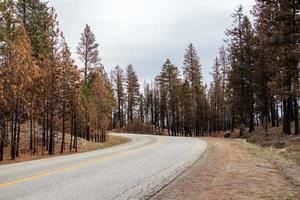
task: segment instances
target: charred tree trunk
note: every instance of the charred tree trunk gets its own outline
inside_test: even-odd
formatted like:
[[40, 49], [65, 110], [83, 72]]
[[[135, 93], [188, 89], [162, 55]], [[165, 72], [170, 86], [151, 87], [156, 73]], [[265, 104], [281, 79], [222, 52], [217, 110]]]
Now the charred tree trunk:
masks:
[[0, 113], [0, 139], [1, 140], [0, 143], [0, 161], [3, 161], [4, 159], [4, 153], [6, 132], [5, 121], [4, 117], [2, 113]]
[[231, 126], [231, 132], [234, 132], [235, 124], [235, 112], [233, 107], [232, 109], [232, 113]]
[[21, 132], [20, 128], [21, 130], [20, 125], [21, 121], [20, 120], [20, 107], [18, 106], [17, 122], [17, 135], [16, 144], [17, 142], [16, 151], [16, 157], [19, 157], [20, 143], [20, 130]]
[[284, 116], [283, 123], [284, 121], [283, 126], [283, 133], [286, 135], [290, 135], [291, 133], [291, 127], [290, 122], [291, 124], [291, 112], [292, 104], [290, 96], [287, 100], [285, 98], [283, 101], [283, 110]]
[[271, 115], [271, 119], [272, 127], [275, 127], [276, 125], [276, 112], [275, 105], [273, 97], [272, 97], [270, 105]]
[[59, 152], [63, 153], [65, 148], [65, 104], [63, 104], [62, 119], [62, 136], [61, 151]]
[[298, 103], [296, 98], [294, 98], [294, 111], [295, 125], [295, 135], [298, 135], [299, 133], [299, 112]]

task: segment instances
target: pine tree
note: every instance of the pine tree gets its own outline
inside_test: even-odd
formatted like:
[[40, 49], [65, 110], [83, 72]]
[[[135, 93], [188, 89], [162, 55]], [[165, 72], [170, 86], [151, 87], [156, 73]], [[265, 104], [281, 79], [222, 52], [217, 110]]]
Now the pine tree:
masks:
[[279, 125], [278, 114], [278, 106], [280, 102], [282, 102], [283, 132], [288, 135], [291, 134], [291, 121], [295, 120], [295, 134], [298, 134], [299, 130], [298, 108], [297, 97], [299, 94], [299, 82], [297, 81], [299, 77], [298, 69], [299, 59], [299, 47], [297, 38], [299, 38], [299, 34], [297, 30], [299, 29], [299, 14], [300, 6], [298, 1], [290, 1], [286, 0], [282, 1], [269, 1], [261, 0], [256, 2], [254, 10], [255, 21], [255, 25], [259, 49], [259, 57], [257, 65], [257, 85], [260, 86], [258, 96], [260, 99], [260, 104], [266, 127], [271, 117], [272, 126]]
[[101, 69], [97, 68], [92, 74], [91, 83], [92, 105], [89, 106], [94, 109], [90, 109], [90, 114], [89, 112], [91, 123], [91, 128], [94, 132], [94, 134], [93, 138], [95, 142], [105, 142], [106, 140], [106, 131], [108, 127], [110, 119], [110, 115], [113, 107], [115, 105], [115, 101], [113, 97], [112, 87], [110, 82], [106, 79], [105, 75]]
[[[95, 36], [93, 32], [91, 30], [89, 25], [86, 25], [84, 31], [81, 35], [80, 41], [77, 48], [77, 55], [78, 53], [80, 60], [84, 63], [83, 74], [84, 87], [89, 88], [87, 85], [89, 81], [90, 76], [97, 67], [101, 66], [99, 55], [99, 49], [98, 51], [99, 44], [96, 43]], [[88, 140], [90, 140], [90, 126], [88, 112], [88, 102], [86, 97], [84, 103], [85, 103], [84, 108], [84, 113], [85, 115], [84, 119], [85, 125], [84, 137]]]
[[[165, 109], [163, 110], [166, 112], [161, 115], [166, 117], [168, 133], [171, 129], [171, 135], [174, 136], [179, 132], [179, 98], [180, 86], [179, 71], [177, 67], [173, 65], [169, 59], [168, 58], [162, 68], [162, 71], [159, 78], [160, 84], [160, 90], [164, 92], [160, 93], [164, 100]], [[162, 117], [161, 121], [165, 121], [166, 120]]]
[[184, 73], [185, 79], [190, 82], [189, 83], [191, 86], [193, 96], [193, 100], [191, 105], [192, 107], [193, 123], [193, 127], [195, 131], [195, 135], [198, 136], [203, 135], [203, 128], [204, 124], [203, 119], [204, 118], [203, 113], [203, 98], [204, 94], [202, 82], [202, 77], [201, 70], [200, 59], [195, 48], [192, 43], [190, 44], [187, 49], [184, 58]]
[[81, 33], [81, 36], [80, 41], [77, 48], [77, 54], [78, 54], [81, 61], [83, 62], [84, 66], [83, 72], [84, 82], [86, 84], [90, 73], [98, 66], [100, 65], [99, 51], [98, 49], [99, 45], [96, 41], [95, 36], [91, 29], [89, 25], [86, 25], [86, 26], [83, 33]]
[[299, 14], [300, 6], [298, 1], [293, 1], [285, 0], [279, 1], [280, 0], [272, 2], [272, 4], [275, 4], [276, 8], [274, 15], [275, 15], [274, 32], [271, 39], [271, 43], [278, 49], [280, 49], [277, 56], [278, 66], [277, 72], [278, 82], [278, 90], [279, 94], [283, 100], [283, 123], [283, 132], [288, 135], [291, 134], [291, 121], [296, 120], [295, 127], [295, 133], [298, 134], [299, 132], [298, 105], [296, 97], [299, 95], [299, 67], [298, 69], [299, 61], [299, 38], [299, 18]]
[[125, 99], [125, 93], [124, 89], [125, 79], [123, 70], [119, 67], [121, 66], [116, 66], [113, 72], [112, 73], [115, 91], [116, 95], [117, 103], [117, 123], [116, 123], [118, 128], [122, 128], [125, 124], [124, 123], [124, 117]]
[[216, 58], [215, 61], [212, 72], [213, 82], [211, 86], [211, 94], [210, 98], [211, 114], [213, 122], [212, 124], [211, 122], [211, 127], [214, 132], [222, 130], [224, 122], [223, 121], [224, 117], [223, 116], [223, 110], [224, 102], [222, 90], [222, 77], [220, 67], [221, 67], [218, 58]]
[[[16, 13], [13, 1], [7, 1], [2, 4], [0, 14], [1, 12], [1, 26], [0, 30], [3, 30], [4, 37], [2, 37], [2, 46], [0, 54], [3, 61], [1, 64], [1, 87], [3, 92], [4, 108], [8, 114], [4, 120], [10, 121], [11, 137], [11, 158], [14, 159], [19, 156], [19, 150], [21, 127], [22, 116], [28, 114], [29, 96], [30, 92], [29, 92], [38, 73], [38, 69], [32, 56], [30, 43], [23, 24], [17, 20]], [[2, 126], [1, 157], [2, 160], [4, 148], [3, 140], [6, 136], [5, 129], [6, 124], [2, 122]]]
[[[65, 150], [65, 138], [67, 126], [67, 121], [72, 114], [72, 108], [74, 108], [74, 104], [79, 97], [80, 77], [79, 71], [75, 65], [71, 57], [71, 53], [68, 46], [63, 36], [62, 41], [62, 48], [60, 54], [60, 64], [61, 68], [58, 80], [60, 81], [60, 109], [61, 117], [60, 117], [62, 125], [61, 129], [62, 137], [61, 147], [60, 151], [62, 154]], [[73, 132], [77, 130], [70, 130], [71, 136], [75, 135]], [[72, 128], [72, 123], [71, 126]]]
[[49, 37], [51, 31], [49, 26], [52, 20], [52, 16], [50, 15], [49, 8], [46, 3], [39, 0], [17, 0], [16, 5], [17, 15], [22, 21], [31, 42], [33, 56], [35, 57], [39, 66], [42, 67], [44, 58], [51, 52], [52, 47], [51, 42], [48, 37]]
[[229, 129], [230, 127], [230, 106], [228, 100], [229, 100], [228, 93], [228, 75], [230, 71], [230, 67], [228, 64], [227, 51], [223, 45], [219, 50], [219, 58], [221, 75], [222, 94], [223, 106], [222, 105], [223, 118], [223, 130], [225, 131]]
[[278, 114], [276, 114], [275, 106], [276, 102], [275, 100], [276, 90], [276, 59], [274, 59], [276, 56], [276, 49], [271, 47], [270, 43], [273, 30], [274, 18], [273, 16], [274, 14], [272, 6], [270, 2], [259, 1], [256, 4], [253, 11], [253, 14], [255, 18], [255, 28], [257, 44], [259, 50], [255, 70], [255, 75], [256, 95], [259, 101], [256, 102], [261, 115], [265, 124], [266, 131], [268, 127], [270, 111], [271, 111], [271, 118], [272, 126], [275, 126], [275, 122], [276, 118], [278, 119]]
[[192, 136], [192, 131], [193, 125], [192, 120], [193, 122], [193, 118], [191, 114], [192, 112], [192, 108], [190, 103], [192, 102], [192, 91], [188, 80], [185, 80], [183, 84], [182, 85], [182, 96], [181, 100], [182, 114], [182, 123], [183, 129], [182, 127], [185, 136]]
[[[254, 38], [254, 33], [252, 28], [251, 23], [247, 16], [243, 15], [243, 7], [239, 6], [238, 8], [232, 16], [233, 18], [233, 26], [231, 30], [227, 30], [226, 34], [229, 38], [228, 42], [229, 48], [229, 59], [231, 66], [231, 70], [229, 76], [229, 85], [230, 89], [232, 89], [234, 97], [234, 105], [235, 109], [239, 111], [239, 118], [240, 126], [243, 127], [248, 123], [250, 133], [254, 128], [254, 91], [253, 84], [254, 62], [255, 56], [253, 51], [255, 47]], [[242, 136], [243, 132], [241, 128], [240, 136]]]
[[134, 116], [136, 109], [137, 104], [138, 106], [139, 93], [140, 95], [139, 88], [140, 86], [138, 78], [136, 73], [134, 70], [132, 65], [128, 65], [126, 71], [126, 83], [127, 101], [127, 116], [128, 122], [133, 122]]
[[[59, 90], [59, 87], [57, 79], [59, 72], [59, 67], [58, 62], [59, 58], [58, 54], [58, 39], [59, 33], [55, 10], [47, 6], [47, 4], [38, 0], [18, 0], [16, 3], [17, 16], [21, 19], [24, 25], [32, 46], [32, 54], [35, 58], [37, 64], [41, 71], [41, 76], [35, 83], [35, 88], [32, 92], [31, 107], [35, 104], [35, 108], [43, 108], [42, 112], [32, 108], [32, 114], [38, 114], [41, 116], [31, 116], [30, 129], [32, 133], [33, 118], [40, 119], [43, 121], [43, 147], [42, 152], [44, 152], [44, 146], [48, 150], [50, 154], [54, 154], [54, 138], [55, 121], [54, 121], [56, 110], [55, 112], [57, 102], [56, 101]], [[31, 136], [30, 147], [32, 150], [33, 138]]]

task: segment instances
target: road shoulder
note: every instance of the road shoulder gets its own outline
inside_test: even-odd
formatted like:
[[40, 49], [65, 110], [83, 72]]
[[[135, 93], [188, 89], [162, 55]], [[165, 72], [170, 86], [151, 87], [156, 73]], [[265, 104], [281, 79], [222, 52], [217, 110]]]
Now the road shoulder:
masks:
[[275, 165], [267, 159], [255, 156], [240, 148], [238, 141], [227, 140], [219, 138], [203, 138], [208, 144], [208, 150], [201, 157], [191, 168], [151, 199], [158, 200], [208, 200], [235, 199], [244, 200], [249, 199], [254, 200], [273, 199], [284, 200], [299, 199], [300, 195], [299, 189], [291, 183], [288, 179], [284, 177], [281, 171], [277, 169]]

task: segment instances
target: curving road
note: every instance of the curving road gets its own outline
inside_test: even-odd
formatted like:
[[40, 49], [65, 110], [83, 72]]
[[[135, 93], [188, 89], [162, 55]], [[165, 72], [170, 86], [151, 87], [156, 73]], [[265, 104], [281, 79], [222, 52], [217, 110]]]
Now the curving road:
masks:
[[198, 139], [188, 138], [168, 137], [123, 134], [121, 135], [131, 138], [131, 142], [102, 150], [47, 159], [32, 161], [16, 164], [0, 166], [0, 199], [3, 200], [100, 200], [110, 200], [117, 199], [121, 200], [130, 199], [149, 199], [162, 188], [167, 185], [194, 163], [206, 149], [207, 146], [205, 142]]

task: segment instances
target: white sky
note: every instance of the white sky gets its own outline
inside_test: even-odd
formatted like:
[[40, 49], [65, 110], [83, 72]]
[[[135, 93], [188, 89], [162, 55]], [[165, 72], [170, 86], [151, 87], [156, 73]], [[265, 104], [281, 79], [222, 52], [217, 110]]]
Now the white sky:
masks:
[[144, 80], [151, 81], [158, 74], [164, 62], [168, 58], [182, 70], [183, 57], [186, 47], [191, 42], [196, 46], [201, 60], [203, 75], [206, 84], [211, 80], [209, 73], [215, 57], [217, 56], [219, 47], [223, 44], [224, 34], [225, 30], [231, 26], [231, 15], [240, 3], [243, 5], [247, 14], [254, 4], [254, 0], [49, 0], [49, 5], [53, 6], [56, 10], [60, 24], [60, 28], [64, 33], [73, 53], [73, 58], [77, 60], [77, 65], [82, 66], [75, 53], [80, 36], [86, 24], [90, 25], [93, 32], [95, 33], [97, 42], [100, 44], [100, 50], [102, 61], [108, 74], [117, 64], [125, 68], [128, 64], [133, 64], [139, 76], [141, 82]]

